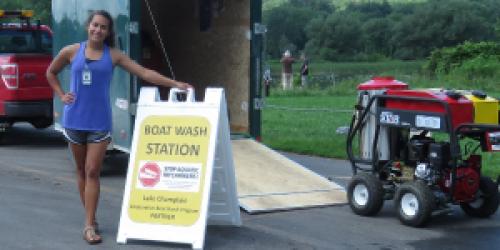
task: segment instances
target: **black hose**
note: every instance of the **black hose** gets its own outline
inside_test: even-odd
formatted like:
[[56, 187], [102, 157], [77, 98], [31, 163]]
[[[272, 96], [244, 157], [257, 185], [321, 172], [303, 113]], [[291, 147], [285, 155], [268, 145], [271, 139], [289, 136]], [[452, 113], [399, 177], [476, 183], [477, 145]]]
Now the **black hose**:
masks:
[[[359, 130], [362, 124], [374, 101], [377, 97], [371, 97], [367, 105], [361, 114], [358, 118], [358, 122], [355, 124], [355, 116], [353, 116], [349, 129], [347, 138], [346, 143], [346, 152], [349, 159], [351, 163], [353, 174], [354, 175], [356, 174], [358, 169], [365, 171], [370, 171], [370, 169], [364, 168], [356, 164], [357, 163], [372, 164], [372, 160], [364, 160], [356, 158], [353, 154], [352, 149], [352, 142], [356, 134]], [[361, 94], [360, 99], [361, 101]]]
[[[346, 145], [346, 151], [351, 164], [353, 174], [354, 176], [357, 172], [356, 166], [351, 156], [352, 156], [352, 145], [351, 146], [348, 142]], [[352, 131], [356, 116], [356, 114], [353, 114], [349, 127], [348, 134], [347, 132], [348, 137], [347, 141], [349, 141], [350, 133], [351, 135]], [[352, 138], [351, 141], [352, 143]], [[351, 151], [351, 154], [348, 153], [350, 153]]]
[[379, 119], [376, 119], [375, 133], [374, 136], [372, 148], [372, 173], [374, 173], [375, 174], [378, 170], [378, 159], [379, 157], [377, 151], [378, 153], [378, 147], [377, 149], [380, 130], [380, 128]]

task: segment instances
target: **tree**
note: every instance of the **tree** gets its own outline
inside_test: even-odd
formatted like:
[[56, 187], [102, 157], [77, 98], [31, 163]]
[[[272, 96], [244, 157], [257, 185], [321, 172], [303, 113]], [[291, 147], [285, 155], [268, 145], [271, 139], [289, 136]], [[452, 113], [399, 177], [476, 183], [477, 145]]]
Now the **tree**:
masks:
[[329, 60], [336, 61], [350, 58], [361, 50], [361, 23], [357, 15], [352, 15], [346, 12], [340, 12], [329, 15], [323, 22], [319, 19], [316, 19], [307, 26], [307, 32], [310, 36], [310, 43], [307, 44], [307, 49], [314, 52], [322, 58]]
[[290, 0], [290, 5], [293, 6], [300, 8], [306, 8], [319, 12], [321, 12], [329, 14], [334, 12], [335, 10], [335, 6], [333, 5], [331, 0]]
[[325, 17], [317, 17], [312, 20], [306, 25], [305, 30], [308, 41], [305, 46], [304, 50], [307, 55], [320, 58], [320, 45], [321, 45], [320, 41], [321, 39], [319, 34], [321, 34], [323, 28], [324, 20], [325, 22]]
[[391, 13], [392, 12], [392, 8], [390, 4], [389, 4], [387, 0], [385, 0], [381, 2], [367, 1], [369, 2], [353, 2], [349, 3], [346, 9], [347, 12], [358, 12], [362, 14], [367, 18], [380, 18], [385, 17]]
[[485, 6], [477, 2], [461, 0], [450, 0], [446, 1], [437, 1], [418, 6], [413, 14], [405, 16], [394, 26], [391, 44], [396, 48], [393, 56], [402, 59], [411, 59], [420, 58], [428, 56], [433, 49], [456, 45], [467, 40], [473, 41], [490, 40], [494, 38], [494, 34], [492, 26], [481, 15], [485, 10]]
[[320, 16], [326, 16], [329, 12], [327, 11], [333, 11], [333, 6], [326, 0], [315, 0], [311, 1], [301, 0], [291, 0], [294, 4], [288, 4], [277, 7], [263, 13], [263, 19], [268, 28], [268, 31], [266, 37], [266, 48], [268, 54], [275, 58], [280, 57], [283, 52], [283, 36], [288, 42], [288, 47], [294, 47], [298, 50], [303, 50], [307, 41], [305, 30], [306, 25], [314, 18]]
[[36, 20], [40, 19], [43, 24], [51, 24], [51, 0], [2, 0], [1, 9], [8, 10], [18, 10], [25, 9], [34, 10], [34, 18], [32, 18]]
[[[267, 44], [268, 51], [275, 58], [280, 56], [285, 42], [289, 48], [295, 47], [299, 50], [305, 50], [307, 54], [318, 56], [331, 60], [340, 60], [344, 58], [351, 60], [356, 57], [361, 59], [367, 56], [382, 54], [387, 57], [402, 59], [419, 59], [426, 58], [433, 49], [453, 46], [468, 41], [485, 41], [500, 40], [500, 0], [453, 0], [413, 1], [366, 0], [360, 1], [334, 0], [282, 0], [279, 6], [264, 12], [264, 22], [268, 25]], [[336, 10], [331, 2], [343, 7]]]
[[362, 39], [363, 46], [365, 54], [376, 54], [389, 55], [390, 51], [390, 47], [388, 46], [391, 35], [391, 30], [392, 24], [389, 19], [385, 18], [372, 18], [374, 19], [369, 19], [363, 23], [361, 27]]

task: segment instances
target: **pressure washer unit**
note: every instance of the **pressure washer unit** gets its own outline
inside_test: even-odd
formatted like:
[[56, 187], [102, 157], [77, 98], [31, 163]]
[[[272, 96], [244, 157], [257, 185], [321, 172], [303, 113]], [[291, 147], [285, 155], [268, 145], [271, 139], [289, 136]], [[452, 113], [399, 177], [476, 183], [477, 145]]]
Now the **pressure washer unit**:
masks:
[[[449, 210], [452, 204], [460, 205], [465, 213], [474, 217], [488, 217], [495, 213], [499, 204], [499, 191], [495, 182], [481, 173], [482, 163], [481, 151], [500, 151], [499, 101], [479, 91], [460, 91], [440, 89], [425, 89], [411, 90], [407, 84], [390, 77], [376, 77], [358, 86], [358, 99], [347, 137], [347, 154], [352, 166], [353, 176], [348, 186], [348, 197], [349, 205], [356, 214], [368, 216], [377, 214], [381, 209], [385, 200], [395, 199], [398, 217], [404, 225], [417, 226], [424, 226], [433, 214]], [[353, 153], [357, 147], [359, 153]]]

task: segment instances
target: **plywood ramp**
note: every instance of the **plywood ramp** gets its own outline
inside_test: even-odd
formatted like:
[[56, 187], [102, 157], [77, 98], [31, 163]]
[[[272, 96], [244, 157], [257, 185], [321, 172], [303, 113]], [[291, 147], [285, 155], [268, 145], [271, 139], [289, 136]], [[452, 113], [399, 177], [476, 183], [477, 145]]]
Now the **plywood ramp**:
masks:
[[346, 199], [345, 190], [339, 185], [330, 181], [323, 177], [307, 169], [301, 165], [287, 158], [267, 147], [251, 139], [239, 139], [237, 140], [232, 140], [233, 155], [237, 180], [237, 189], [240, 206], [247, 212], [252, 213], [320, 206], [339, 204], [346, 204]]

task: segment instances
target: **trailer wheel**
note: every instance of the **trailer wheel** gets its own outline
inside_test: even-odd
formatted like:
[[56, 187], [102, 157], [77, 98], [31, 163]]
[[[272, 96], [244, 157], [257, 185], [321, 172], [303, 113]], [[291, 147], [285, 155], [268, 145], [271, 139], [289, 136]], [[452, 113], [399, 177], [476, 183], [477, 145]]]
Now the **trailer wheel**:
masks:
[[384, 190], [381, 181], [375, 176], [370, 174], [364, 173], [360, 173], [353, 176], [349, 184], [347, 192], [349, 204], [354, 213], [364, 216], [371, 216], [377, 214], [381, 209], [383, 204]]
[[480, 185], [478, 193], [478, 197], [475, 201], [467, 203], [461, 203], [460, 205], [463, 211], [468, 215], [472, 217], [486, 218], [492, 215], [497, 211], [499, 204], [499, 191], [496, 183], [493, 182], [490, 178], [486, 177], [481, 177], [480, 181]]
[[33, 120], [30, 122], [32, 125], [34, 127], [38, 129], [43, 129], [49, 127], [53, 124], [53, 120], [48, 118], [41, 118], [39, 119]]
[[403, 183], [398, 189], [396, 193], [396, 205], [400, 221], [404, 224], [409, 226], [418, 227], [424, 226], [430, 218], [435, 204], [435, 199], [434, 195], [428, 186], [424, 183], [420, 181], [414, 181], [416, 182]]

